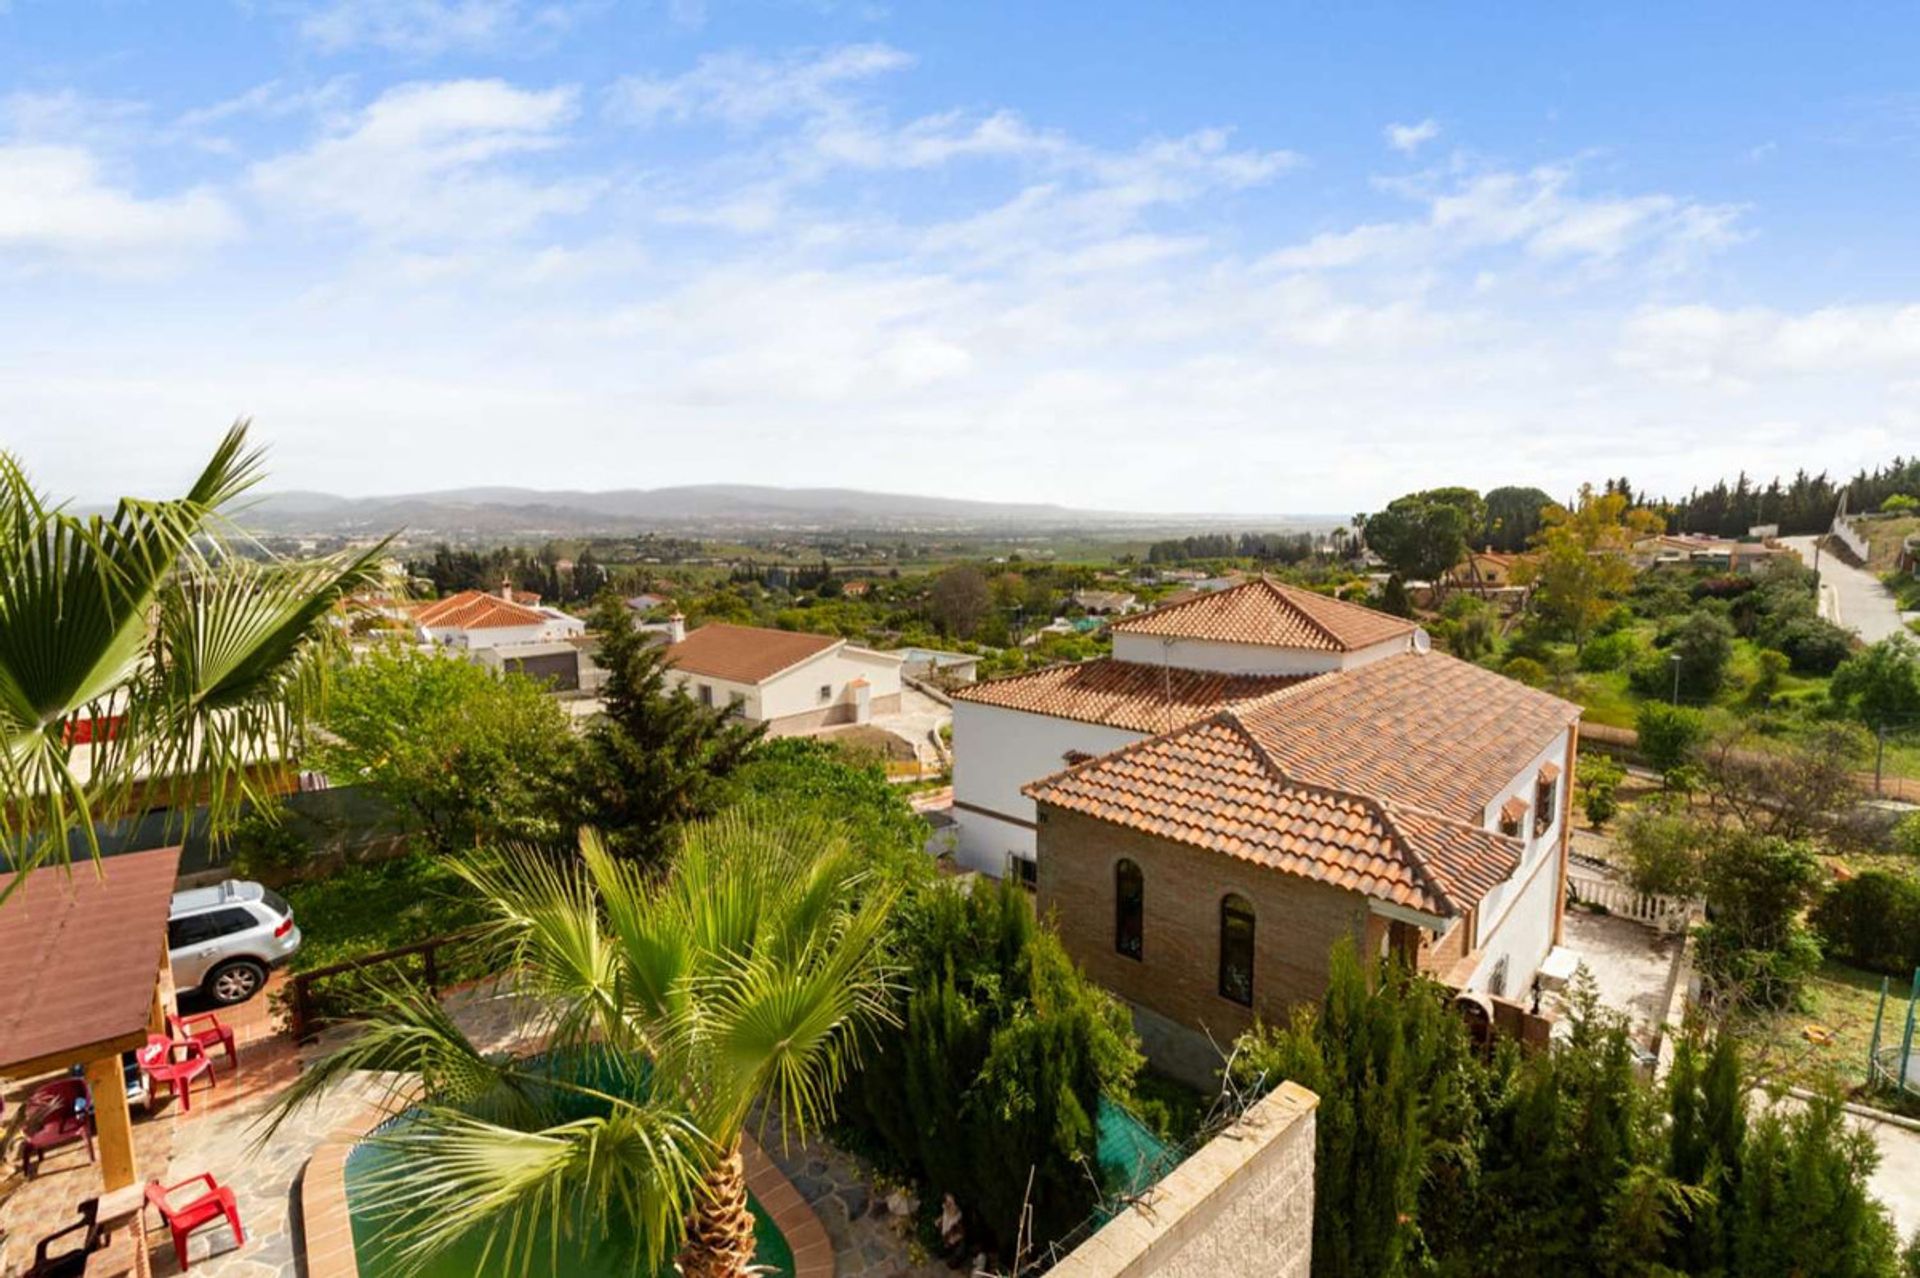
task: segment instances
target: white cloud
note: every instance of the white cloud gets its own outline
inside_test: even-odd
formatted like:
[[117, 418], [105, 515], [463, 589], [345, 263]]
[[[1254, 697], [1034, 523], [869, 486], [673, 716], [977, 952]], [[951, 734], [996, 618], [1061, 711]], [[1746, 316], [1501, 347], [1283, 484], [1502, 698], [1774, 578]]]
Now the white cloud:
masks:
[[511, 162], [562, 146], [562, 129], [577, 113], [577, 91], [564, 87], [541, 91], [522, 90], [497, 80], [460, 80], [406, 85], [387, 91], [361, 112], [345, 117], [309, 148], [256, 164], [251, 173], [252, 186], [265, 198], [294, 212], [342, 217], [387, 240], [484, 239], [518, 235], [550, 216], [578, 211], [591, 199], [599, 184], [586, 178], [538, 178], [515, 170]]
[[1668, 381], [1698, 383], [1742, 392], [1780, 380], [1868, 374], [1908, 377], [1920, 366], [1920, 304], [1831, 306], [1795, 313], [1760, 307], [1726, 309], [1700, 304], [1645, 308], [1625, 322], [1615, 356], [1622, 365]]
[[739, 52], [704, 56], [689, 72], [673, 77], [632, 76], [618, 82], [609, 93], [609, 106], [617, 117], [638, 124], [713, 118], [735, 127], [750, 127], [793, 117], [837, 114], [845, 105], [841, 87], [912, 65], [910, 56], [885, 44], [863, 44], [771, 60]]
[[556, 36], [575, 24], [580, 4], [528, 3], [524, 0], [331, 0], [308, 11], [299, 25], [302, 36], [325, 52], [334, 53], [364, 46], [415, 57], [430, 57], [458, 50], [483, 50], [507, 48]]
[[1433, 118], [1426, 118], [1415, 124], [1392, 123], [1387, 126], [1384, 132], [1389, 145], [1394, 149], [1408, 155], [1414, 154], [1421, 146], [1439, 136], [1442, 126]]
[[0, 258], [33, 262], [47, 257], [64, 258], [88, 269], [139, 272], [164, 269], [191, 254], [226, 241], [238, 233], [240, 223], [226, 202], [211, 190], [197, 188], [169, 196], [143, 197], [108, 181], [93, 154], [79, 147], [26, 144], [0, 145]]
[[1265, 266], [1281, 270], [1333, 270], [1372, 264], [1436, 263], [1464, 255], [1517, 248], [1535, 262], [1606, 266], [1627, 261], [1663, 273], [1683, 267], [1738, 240], [1738, 206], [1706, 204], [1663, 193], [1628, 196], [1587, 196], [1576, 191], [1576, 171], [1571, 165], [1543, 165], [1528, 171], [1485, 171], [1437, 183], [1432, 179], [1384, 182], [1383, 187], [1425, 206], [1425, 217], [1403, 221], [1369, 223], [1318, 235], [1267, 256]]

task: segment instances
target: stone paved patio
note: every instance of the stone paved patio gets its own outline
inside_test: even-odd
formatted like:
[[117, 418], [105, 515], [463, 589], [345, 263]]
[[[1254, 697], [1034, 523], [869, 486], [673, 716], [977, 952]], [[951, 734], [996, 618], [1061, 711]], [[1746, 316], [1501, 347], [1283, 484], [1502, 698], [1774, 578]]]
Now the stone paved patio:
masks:
[[914, 1244], [912, 1220], [890, 1212], [885, 1194], [877, 1189], [875, 1171], [866, 1161], [817, 1139], [788, 1141], [777, 1118], [770, 1117], [758, 1132], [760, 1143], [818, 1215], [835, 1249], [837, 1278], [952, 1278], [956, 1271], [938, 1260], [924, 1256]]
[[1570, 909], [1565, 916], [1563, 944], [1576, 955], [1594, 976], [1601, 1005], [1628, 1015], [1633, 1037], [1644, 1045], [1652, 1042], [1666, 1015], [1669, 983], [1682, 938], [1621, 917]]

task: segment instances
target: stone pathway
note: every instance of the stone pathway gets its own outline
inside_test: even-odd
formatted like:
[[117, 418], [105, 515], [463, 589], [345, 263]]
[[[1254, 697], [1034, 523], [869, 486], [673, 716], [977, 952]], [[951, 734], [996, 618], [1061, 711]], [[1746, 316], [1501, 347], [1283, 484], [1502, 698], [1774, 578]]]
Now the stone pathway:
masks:
[[787, 1141], [777, 1117], [769, 1115], [763, 1128], [754, 1127], [760, 1143], [818, 1215], [835, 1249], [837, 1278], [953, 1278], [958, 1271], [925, 1254], [915, 1240], [911, 1216], [896, 1216], [888, 1209], [886, 1191], [868, 1162], [818, 1139]]

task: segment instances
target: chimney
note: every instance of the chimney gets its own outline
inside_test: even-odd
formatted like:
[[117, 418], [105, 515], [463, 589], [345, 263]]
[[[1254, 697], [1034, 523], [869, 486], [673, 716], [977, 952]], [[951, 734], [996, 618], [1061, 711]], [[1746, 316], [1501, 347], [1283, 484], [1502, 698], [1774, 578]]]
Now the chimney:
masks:
[[513, 591], [510, 579], [503, 579], [498, 594], [499, 598], [509, 602], [513, 602]]
[[671, 644], [677, 644], [684, 641], [686, 637], [685, 617], [682, 613], [676, 612], [668, 618], [667, 642]]

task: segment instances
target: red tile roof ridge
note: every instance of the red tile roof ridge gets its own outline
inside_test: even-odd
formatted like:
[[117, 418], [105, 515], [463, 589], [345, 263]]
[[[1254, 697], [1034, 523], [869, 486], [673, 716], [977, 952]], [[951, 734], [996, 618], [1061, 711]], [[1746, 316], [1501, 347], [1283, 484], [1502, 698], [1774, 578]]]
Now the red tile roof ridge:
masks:
[[[1170, 600], [1159, 606], [1109, 623], [1111, 631], [1159, 633], [1152, 624], [1174, 612], [1208, 606], [1215, 608], [1237, 597], [1255, 592], [1263, 593], [1287, 610], [1330, 650], [1346, 652], [1368, 647], [1416, 630], [1415, 622], [1328, 595], [1277, 581], [1264, 573], [1226, 589]], [[1346, 635], [1330, 621], [1329, 614], [1364, 622], [1379, 632], [1363, 637]], [[1217, 635], [1218, 641], [1272, 645], [1277, 640]]]

